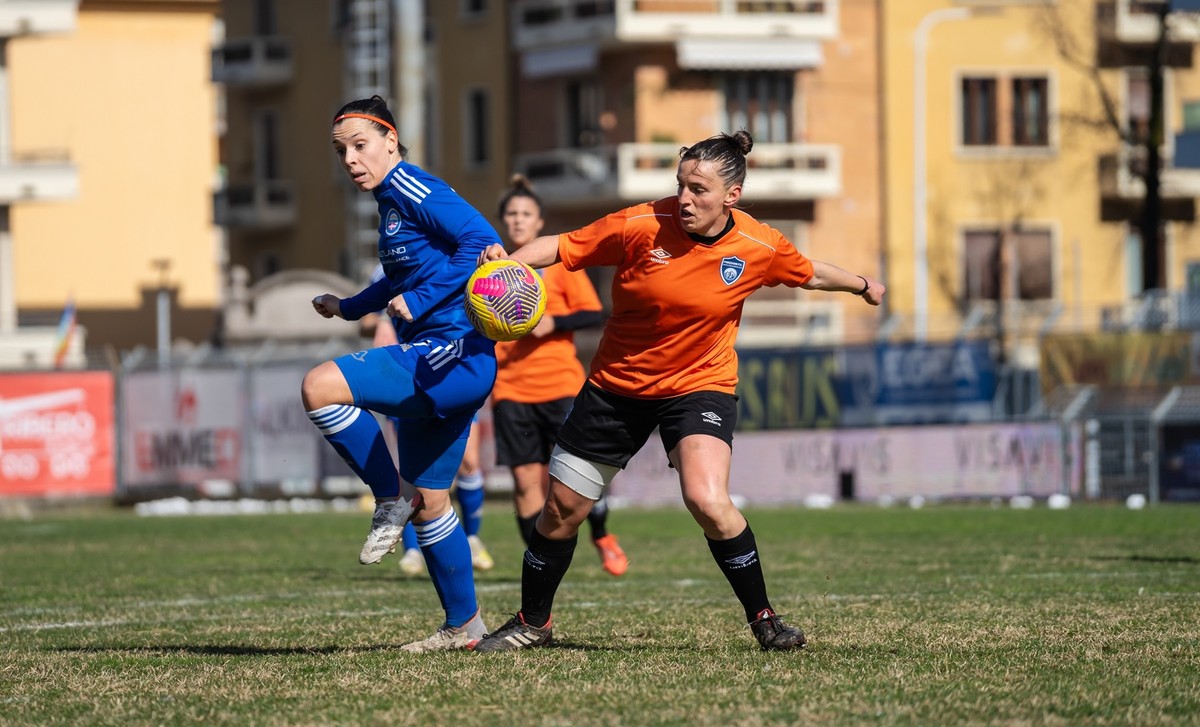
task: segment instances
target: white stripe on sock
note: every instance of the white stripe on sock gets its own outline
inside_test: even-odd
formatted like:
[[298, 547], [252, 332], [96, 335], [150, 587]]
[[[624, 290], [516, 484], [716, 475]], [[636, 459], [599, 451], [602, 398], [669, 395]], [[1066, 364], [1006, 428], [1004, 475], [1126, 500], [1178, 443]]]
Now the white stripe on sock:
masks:
[[328, 436], [338, 433], [353, 424], [363, 410], [358, 407], [347, 405], [330, 405], [316, 410], [307, 412], [308, 418], [316, 425], [323, 435]]
[[460, 524], [457, 514], [452, 508], [449, 512], [433, 521], [414, 525], [419, 545], [423, 547], [430, 546], [448, 537]]
[[478, 490], [484, 486], [484, 478], [480, 470], [478, 470], [468, 475], [460, 475], [457, 481], [457, 486], [463, 490]]

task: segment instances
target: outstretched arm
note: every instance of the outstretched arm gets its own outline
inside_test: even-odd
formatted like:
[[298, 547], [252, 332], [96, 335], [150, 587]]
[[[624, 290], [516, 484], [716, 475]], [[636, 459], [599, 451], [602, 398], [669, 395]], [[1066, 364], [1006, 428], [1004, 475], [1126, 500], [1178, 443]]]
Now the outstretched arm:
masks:
[[538, 237], [510, 255], [499, 245], [493, 245], [484, 250], [477, 261], [481, 265], [486, 262], [507, 257], [516, 260], [536, 269], [545, 268], [560, 261], [558, 246], [558, 234]]
[[812, 278], [801, 286], [806, 289], [853, 293], [860, 296], [871, 305], [879, 305], [882, 301], [886, 288], [882, 283], [861, 275], [851, 273], [835, 265], [820, 261], [812, 260], [813, 274]]

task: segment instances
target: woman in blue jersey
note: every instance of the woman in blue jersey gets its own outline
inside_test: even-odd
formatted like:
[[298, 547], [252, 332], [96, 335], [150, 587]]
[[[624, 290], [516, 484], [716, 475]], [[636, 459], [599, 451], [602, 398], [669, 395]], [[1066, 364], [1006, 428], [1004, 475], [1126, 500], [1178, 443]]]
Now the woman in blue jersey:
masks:
[[[417, 652], [468, 647], [487, 633], [476, 602], [469, 542], [449, 499], [449, 490], [463, 456], [472, 419], [493, 386], [496, 368], [493, 342], [475, 332], [465, 317], [462, 292], [482, 250], [500, 241], [490, 223], [444, 182], [404, 160], [406, 149], [399, 142], [393, 117], [382, 97], [348, 102], [332, 119], [332, 144], [343, 169], [358, 189], [375, 195], [381, 219], [378, 258], [386, 275], [349, 299], [323, 293], [312, 302], [319, 315], [353, 321], [382, 308], [396, 320], [397, 344], [360, 351], [320, 364], [305, 376], [301, 395], [309, 417], [375, 495], [376, 503], [370, 531], [358, 558], [362, 564], [378, 563], [395, 546], [407, 521], [412, 520], [435, 587], [446, 614], [445, 623], [430, 637], [403, 647]], [[399, 473], [394, 465], [380, 427], [371, 411], [398, 418]]]

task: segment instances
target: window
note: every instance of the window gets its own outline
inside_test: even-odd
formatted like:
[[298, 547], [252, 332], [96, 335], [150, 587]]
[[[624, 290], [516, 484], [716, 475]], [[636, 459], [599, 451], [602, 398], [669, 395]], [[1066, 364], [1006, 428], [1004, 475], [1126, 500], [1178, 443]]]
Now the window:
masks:
[[967, 146], [991, 146], [997, 144], [997, 85], [995, 78], [967, 77], [962, 79], [962, 143]]
[[276, 34], [277, 29], [274, 4], [274, 0], [255, 0], [253, 8], [253, 22], [255, 35], [260, 36], [272, 36]]
[[1149, 139], [1151, 118], [1151, 91], [1149, 79], [1144, 69], [1126, 69], [1126, 119], [1127, 127], [1134, 139], [1140, 142]]
[[1016, 289], [1018, 299], [1025, 301], [1049, 299], [1053, 297], [1053, 282], [1052, 237], [1048, 230], [1020, 230], [1012, 235], [1015, 244]]
[[489, 161], [490, 155], [488, 134], [489, 128], [489, 99], [486, 91], [482, 89], [473, 89], [468, 91], [466, 103], [466, 160], [470, 166], [477, 167], [485, 164]]
[[1014, 146], [1045, 146], [1049, 144], [1047, 98], [1048, 100], [1048, 83], [1045, 77], [1012, 78], [1012, 142]]
[[281, 175], [280, 162], [281, 158], [280, 145], [279, 114], [273, 109], [265, 109], [258, 112], [255, 118], [255, 177], [256, 181], [269, 181], [279, 179]]
[[967, 231], [964, 236], [964, 249], [963, 296], [967, 301], [986, 300], [998, 300], [1000, 287], [999, 274], [1001, 263], [999, 255], [1000, 251], [1000, 236], [996, 230]]
[[721, 127], [732, 131], [744, 128], [748, 130], [756, 142], [786, 143], [792, 140], [793, 115], [794, 73], [736, 73], [724, 75], [721, 80], [724, 102], [723, 117]]
[[566, 120], [565, 138], [566, 146], [573, 148], [582, 148], [596, 146], [603, 143], [603, 133], [599, 121], [603, 108], [603, 93], [599, 84], [591, 80], [577, 80], [568, 82], [565, 90]]
[[[1043, 300], [1053, 298], [1053, 279], [1052, 236], [1048, 230], [1016, 230], [1005, 236], [997, 229], [968, 231], [964, 233], [962, 295], [968, 301], [1008, 299], [1001, 291], [1012, 290], [1017, 300], [1026, 301]], [[1010, 287], [1004, 273], [1006, 267], [1015, 277]], [[1003, 254], [1003, 244], [1008, 244], [1009, 260]]]

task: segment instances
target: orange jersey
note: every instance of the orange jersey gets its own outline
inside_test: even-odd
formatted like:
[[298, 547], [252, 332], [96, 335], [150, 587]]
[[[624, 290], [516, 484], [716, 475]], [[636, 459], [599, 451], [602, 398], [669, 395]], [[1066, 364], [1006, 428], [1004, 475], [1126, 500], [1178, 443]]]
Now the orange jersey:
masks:
[[800, 286], [813, 278], [813, 264], [778, 231], [737, 210], [733, 210], [734, 226], [711, 246], [691, 240], [679, 222], [677, 197], [670, 197], [621, 210], [578, 230], [558, 236], [559, 257], [568, 269], [575, 270], [594, 265], [616, 265], [612, 294], [613, 310], [591, 366], [589, 380], [606, 391], [630, 397], [666, 398], [698, 391], [734, 392], [738, 380], [735, 341], [745, 299], [761, 286]]
[[[515, 341], [497, 343], [495, 347], [498, 369], [492, 398], [497, 401], [509, 400], [524, 403], [540, 403], [576, 396], [585, 379], [584, 370], [576, 355], [573, 331], [557, 331], [541, 339], [528, 335]], [[601, 311], [602, 306], [596, 291], [585, 272], [568, 270], [562, 265], [556, 264], [540, 271], [546, 293], [545, 315], [552, 317], [587, 311]]]

